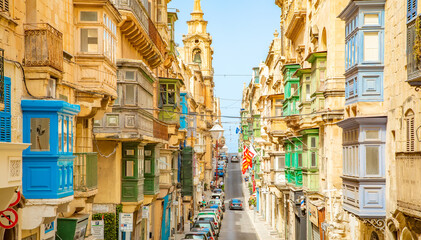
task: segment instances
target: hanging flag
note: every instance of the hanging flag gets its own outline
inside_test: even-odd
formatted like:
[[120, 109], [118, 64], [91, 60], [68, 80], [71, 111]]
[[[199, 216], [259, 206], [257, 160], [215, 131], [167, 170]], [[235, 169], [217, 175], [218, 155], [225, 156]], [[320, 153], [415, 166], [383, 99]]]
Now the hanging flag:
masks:
[[256, 154], [256, 153], [253, 148], [253, 151], [252, 151], [245, 146], [244, 147], [243, 153], [242, 170], [243, 174], [245, 173], [248, 168], [252, 168], [252, 160]]
[[236, 130], [236, 134], [237, 134], [241, 131], [240, 130], [237, 126]]

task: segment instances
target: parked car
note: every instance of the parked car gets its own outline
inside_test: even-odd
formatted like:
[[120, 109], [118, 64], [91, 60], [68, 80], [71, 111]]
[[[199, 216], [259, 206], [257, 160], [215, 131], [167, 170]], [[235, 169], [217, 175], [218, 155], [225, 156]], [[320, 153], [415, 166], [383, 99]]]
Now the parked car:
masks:
[[215, 205], [210, 205], [209, 208], [212, 209], [217, 209], [220, 214], [223, 220], [223, 210], [221, 206], [217, 204], [213, 204]]
[[217, 232], [221, 231], [220, 230], [220, 223], [218, 217], [217, 218], [216, 214], [201, 214], [199, 213], [196, 219], [196, 221], [211, 221], [214, 225]]
[[229, 203], [229, 209], [231, 210], [236, 209], [243, 210], [243, 204], [242, 200], [238, 199], [231, 199]]
[[221, 220], [222, 220], [218, 212], [217, 214], [215, 211], [207, 211], [201, 210], [203, 211], [200, 211], [197, 217], [197, 219], [201, 219], [198, 217], [205, 216], [215, 216], [217, 221], [218, 221], [219, 224], [221, 224]]
[[238, 163], [239, 162], [239, 158], [237, 156], [233, 156], [232, 155], [231, 160], [232, 163], [237, 162]]
[[222, 210], [225, 211], [225, 205], [221, 199], [212, 199], [209, 201], [209, 205], [213, 205], [217, 204], [217, 205], [221, 206]]
[[222, 191], [222, 193], [225, 191], [221, 190], [223, 189], [217, 188], [213, 190], [213, 193], [221, 193]]
[[211, 197], [209, 198], [214, 199], [220, 199], [224, 200], [225, 198], [224, 193], [222, 192], [220, 193], [212, 193]]
[[219, 234], [216, 230], [214, 225], [215, 224], [210, 221], [206, 221], [202, 220], [201, 221], [197, 221], [193, 224], [192, 228], [207, 228], [211, 229], [214, 236], [219, 236]]
[[211, 229], [207, 228], [193, 228], [192, 227], [191, 232], [202, 232], [206, 233], [207, 239], [208, 240], [216, 240], [216, 238], [212, 233]]
[[223, 212], [221, 208], [220, 210], [218, 205], [213, 205], [217, 207], [215, 208], [211, 208], [213, 207], [206, 208], [203, 210], [201, 211], [204, 212], [213, 212], [217, 214], [218, 214], [218, 215], [222, 221], [223, 217]]
[[207, 238], [206, 233], [202, 232], [188, 232], [190, 233], [186, 233], [184, 239], [192, 239], [207, 240]]

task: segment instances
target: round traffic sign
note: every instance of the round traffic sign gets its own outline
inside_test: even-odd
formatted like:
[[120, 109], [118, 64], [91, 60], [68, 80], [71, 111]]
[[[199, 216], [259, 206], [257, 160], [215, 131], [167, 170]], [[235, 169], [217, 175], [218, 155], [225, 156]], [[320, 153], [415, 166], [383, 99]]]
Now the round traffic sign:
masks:
[[16, 206], [19, 202], [21, 199], [21, 192], [19, 191], [17, 191], [14, 200], [9, 206], [10, 207]]
[[0, 213], [0, 227], [7, 229], [13, 228], [18, 222], [18, 215], [16, 211], [13, 209], [9, 208], [1, 212]]

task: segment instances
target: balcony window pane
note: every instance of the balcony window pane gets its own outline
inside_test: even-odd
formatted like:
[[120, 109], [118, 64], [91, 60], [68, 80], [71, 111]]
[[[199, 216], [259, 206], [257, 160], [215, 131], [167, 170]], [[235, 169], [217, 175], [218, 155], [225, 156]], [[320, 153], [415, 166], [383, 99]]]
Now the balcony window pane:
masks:
[[126, 88], [125, 97], [125, 104], [128, 105], [135, 105], [136, 100], [135, 89], [135, 85], [126, 85], [125, 88]]
[[379, 59], [379, 33], [377, 32], [365, 32], [364, 35], [364, 61], [378, 61]]
[[379, 25], [379, 15], [377, 14], [364, 14], [364, 25]]
[[63, 121], [63, 144], [64, 150], [62, 151], [67, 152], [68, 152], [68, 121], [66, 116]]
[[282, 114], [282, 110], [283, 108], [279, 106], [276, 106], [275, 109], [275, 116], [281, 116]]
[[81, 29], [81, 51], [84, 52], [98, 52], [98, 29]]
[[125, 177], [134, 177], [134, 163], [135, 165], [134, 161], [126, 161]]
[[311, 165], [312, 167], [316, 167], [317, 165], [316, 156], [316, 152], [312, 152], [311, 155]]
[[379, 175], [379, 147], [377, 146], [366, 146], [366, 174], [369, 175]]
[[316, 139], [317, 138], [313, 137], [311, 139], [311, 148], [315, 148], [316, 146]]
[[50, 119], [48, 118], [32, 118], [31, 121], [31, 151], [50, 151], [50, 143], [49, 141], [50, 137]]
[[121, 104], [121, 100], [123, 96], [122, 86], [121, 85], [117, 85], [117, 99], [115, 101], [114, 105], [119, 105]]
[[149, 159], [147, 160], [145, 160], [145, 172], [146, 174], [150, 174], [152, 173], [151, 166], [151, 160]]
[[81, 11], [80, 14], [80, 21], [84, 21], [97, 22], [98, 20], [98, 14], [97, 12], [85, 11]]
[[353, 169], [354, 175], [359, 175], [359, 153], [358, 146], [356, 146], [352, 149], [354, 150], [355, 162], [356, 160], [355, 168]]
[[125, 72], [125, 80], [135, 80], [135, 72], [133, 71], [129, 71]]
[[298, 167], [302, 167], [302, 154], [298, 154]]
[[311, 96], [310, 91], [310, 84], [306, 84], [305, 87], [306, 85], [306, 101], [310, 101], [310, 94]]
[[63, 131], [62, 132], [63, 127], [63, 123], [62, 120], [63, 116], [59, 116], [58, 127], [58, 146], [59, 152], [62, 152], [63, 151], [62, 146], [62, 139], [63, 135], [62, 137]]

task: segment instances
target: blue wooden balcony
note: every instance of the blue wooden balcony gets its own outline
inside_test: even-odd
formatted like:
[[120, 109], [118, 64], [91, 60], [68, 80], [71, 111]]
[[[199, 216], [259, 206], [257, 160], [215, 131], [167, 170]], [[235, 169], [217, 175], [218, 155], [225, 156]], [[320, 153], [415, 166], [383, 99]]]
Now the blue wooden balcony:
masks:
[[80, 106], [70, 104], [64, 101], [58, 100], [21, 100], [21, 106], [23, 113], [23, 143], [31, 143], [30, 147], [23, 151], [23, 193], [26, 199], [57, 199], [73, 195], [73, 161], [75, 156], [73, 154], [73, 133], [74, 117], [80, 110]]

